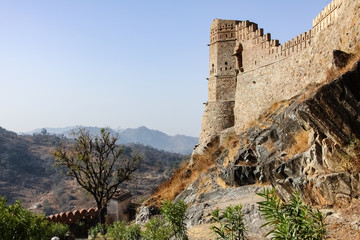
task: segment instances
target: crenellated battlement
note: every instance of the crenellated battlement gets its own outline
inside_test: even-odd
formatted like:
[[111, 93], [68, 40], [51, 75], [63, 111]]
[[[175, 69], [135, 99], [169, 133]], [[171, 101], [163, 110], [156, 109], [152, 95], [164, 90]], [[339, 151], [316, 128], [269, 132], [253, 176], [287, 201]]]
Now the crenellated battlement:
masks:
[[322, 30], [327, 27], [334, 22], [338, 15], [337, 10], [341, 5], [343, 0], [334, 0], [326, 6], [313, 20], [313, 31], [315, 34], [320, 32]]
[[[310, 44], [313, 36], [311, 30], [307, 31], [280, 45], [279, 40], [271, 38], [271, 34], [269, 33], [264, 34], [264, 28], [258, 28], [258, 25], [254, 23], [248, 21], [244, 21], [237, 25], [236, 31], [237, 47], [239, 44], [246, 45], [254, 51], [254, 47], [259, 49], [255, 53], [257, 54], [259, 61], [257, 61], [258, 64], [260, 60], [266, 64], [268, 64], [268, 61], [273, 61], [274, 59], [283, 58], [287, 57], [295, 53], [297, 53], [307, 48]], [[236, 52], [237, 48], [233, 51]]]
[[311, 38], [313, 37], [312, 32], [311, 30], [307, 30], [309, 31], [303, 33], [288, 41], [284, 43], [280, 46], [280, 53], [276, 56], [278, 57], [283, 56], [281, 57], [286, 57], [291, 55], [291, 54], [300, 52], [308, 47], [311, 43]]
[[235, 40], [236, 36], [235, 33], [236, 25], [239, 21], [233, 20], [232, 20], [215, 19], [211, 25], [210, 36], [210, 44], [220, 41]]
[[252, 41], [256, 44], [264, 44], [265, 47], [278, 46], [279, 44], [279, 40], [271, 39], [271, 35], [270, 33], [264, 34], [264, 30], [261, 28], [259, 29], [257, 24], [252, 22], [247, 21], [243, 21], [236, 26], [236, 37], [238, 41]]
[[319, 84], [326, 79], [327, 70], [333, 65], [333, 50], [337, 49], [350, 53], [360, 42], [360, 17], [356, 15], [360, 5], [360, 0], [333, 0], [313, 20], [313, 28], [281, 44], [278, 39], [272, 39], [271, 34], [266, 32], [255, 23], [247, 20], [245, 21], [216, 19], [211, 23], [210, 34], [208, 93], [208, 100], [202, 122], [202, 131], [200, 137], [200, 144], [205, 143], [213, 137], [218, 135], [224, 130], [233, 126], [237, 134], [274, 103], [287, 100], [298, 94], [309, 84]]

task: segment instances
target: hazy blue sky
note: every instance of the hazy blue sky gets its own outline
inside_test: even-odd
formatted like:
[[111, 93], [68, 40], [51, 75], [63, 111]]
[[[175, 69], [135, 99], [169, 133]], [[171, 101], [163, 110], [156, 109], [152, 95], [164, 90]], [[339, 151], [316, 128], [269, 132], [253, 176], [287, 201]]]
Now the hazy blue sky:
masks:
[[249, 20], [257, 23], [282, 43], [311, 28], [313, 19], [331, 0], [236, 0], [201, 1], [191, 0], [166, 1], [76, 0], [0, 0], [0, 127], [17, 132], [24, 132], [43, 127], [61, 127], [77, 125], [120, 128], [134, 128], [144, 125], [171, 135], [180, 134], [198, 136], [200, 132], [201, 120], [204, 108], [203, 102], [207, 102], [208, 53], [209, 29], [213, 18]]

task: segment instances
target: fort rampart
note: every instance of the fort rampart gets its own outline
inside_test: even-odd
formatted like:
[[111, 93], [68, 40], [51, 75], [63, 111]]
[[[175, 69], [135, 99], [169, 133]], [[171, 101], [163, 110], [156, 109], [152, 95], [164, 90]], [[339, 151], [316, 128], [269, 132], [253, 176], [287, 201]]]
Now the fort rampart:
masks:
[[275, 40], [255, 23], [248, 21], [224, 20], [216, 19], [211, 23], [209, 51], [209, 72], [208, 99], [202, 121], [202, 130], [200, 136], [200, 144], [205, 144], [224, 130], [233, 127], [236, 134], [240, 133], [244, 130], [264, 112], [275, 103], [289, 99], [295, 96], [311, 84], [317, 84], [326, 81], [326, 74], [333, 66], [333, 50], [340, 50], [346, 52], [353, 52], [359, 40], [360, 23], [359, 25], [360, 5], [359, 0], [333, 0], [313, 21], [313, 26], [311, 30], [307, 31], [282, 44]]

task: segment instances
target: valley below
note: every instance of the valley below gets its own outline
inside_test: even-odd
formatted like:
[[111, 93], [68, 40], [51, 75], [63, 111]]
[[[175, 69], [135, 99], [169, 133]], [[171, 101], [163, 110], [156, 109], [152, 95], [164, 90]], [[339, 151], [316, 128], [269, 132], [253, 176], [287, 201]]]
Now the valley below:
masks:
[[[21, 201], [23, 206], [35, 212], [49, 215], [62, 212], [97, 207], [91, 196], [78, 185], [75, 179], [66, 176], [66, 169], [54, 167], [54, 157], [52, 154], [63, 142], [72, 140], [52, 134], [19, 135], [1, 128], [0, 133], [0, 195], [5, 197], [10, 205], [17, 200]], [[186, 161], [186, 155], [176, 153], [172, 153], [139, 144], [126, 144], [124, 154], [129, 155], [136, 153], [143, 157], [143, 161], [138, 170], [133, 173], [130, 180], [123, 183], [120, 188], [130, 190], [134, 201], [140, 203], [150, 195], [154, 190], [161, 183], [170, 177], [174, 168], [179, 165], [182, 161]]]

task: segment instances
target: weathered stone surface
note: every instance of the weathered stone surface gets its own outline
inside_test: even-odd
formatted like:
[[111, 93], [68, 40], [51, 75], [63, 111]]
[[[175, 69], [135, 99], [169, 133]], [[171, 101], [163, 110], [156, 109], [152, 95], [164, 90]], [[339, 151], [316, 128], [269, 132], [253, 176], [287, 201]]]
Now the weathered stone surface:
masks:
[[243, 186], [243, 187], [223, 189], [221, 188], [205, 193], [201, 194], [197, 200], [191, 204], [187, 211], [187, 227], [190, 228], [195, 225], [209, 223], [211, 222], [211, 213], [216, 209], [224, 210], [228, 206], [242, 204], [243, 206], [244, 221], [248, 230], [250, 239], [258, 237], [262, 240], [268, 228], [260, 228], [261, 225], [265, 223], [258, 209], [256, 202], [264, 200], [262, 198], [256, 195], [256, 192], [261, 191], [263, 187], [257, 186]]
[[259, 178], [259, 173], [256, 166], [235, 166], [233, 172], [234, 170], [234, 179], [237, 184], [237, 185], [241, 186], [246, 185], [255, 184], [257, 179]]
[[[265, 121], [259, 123], [238, 136], [239, 141], [234, 153], [234, 149], [223, 149], [218, 159], [214, 159], [217, 165], [218, 171], [214, 168], [207, 174], [203, 174], [187, 189], [177, 197], [185, 200], [190, 206], [188, 212], [188, 226], [209, 223], [211, 211], [218, 207], [223, 209], [228, 205], [234, 203], [242, 203], [246, 212], [246, 224], [250, 227], [249, 232], [256, 234], [259, 230], [258, 226], [262, 221], [256, 207], [256, 196], [252, 195], [251, 200], [247, 198], [250, 193], [246, 190], [258, 188], [253, 183], [263, 183], [269, 181], [284, 200], [289, 199], [292, 192], [296, 190], [300, 192], [304, 200], [310, 203], [324, 207], [330, 207], [347, 208], [353, 200], [360, 196], [359, 150], [360, 118], [360, 62], [353, 70], [334, 81], [317, 89], [314, 93], [296, 96], [278, 110], [270, 113]], [[217, 178], [223, 179], [224, 183], [234, 188], [222, 188], [218, 183]], [[199, 183], [207, 180], [206, 189]], [[222, 145], [228, 144], [223, 138]], [[353, 229], [358, 226], [354, 222]], [[223, 135], [229, 137], [229, 133]]]
[[336, 68], [344, 68], [346, 66], [353, 55], [342, 51], [340, 50], [333, 50], [333, 62]]
[[[206, 106], [203, 118], [199, 146], [194, 150], [194, 154], [201, 154], [207, 151], [209, 144], [218, 143], [222, 147], [220, 156], [213, 159], [216, 167], [198, 177], [195, 182], [180, 194], [177, 199], [184, 199], [190, 206], [188, 212], [188, 226], [209, 222], [211, 211], [218, 207], [222, 209], [232, 203], [242, 203], [249, 216], [246, 220], [250, 232], [258, 234], [260, 221], [256, 211], [256, 195], [247, 193], [247, 189], [256, 188], [256, 184], [270, 183], [284, 200], [289, 199], [290, 194], [297, 189], [306, 202], [325, 207], [335, 207], [345, 208], [360, 196], [360, 63], [356, 65], [355, 69], [332, 81], [332, 72], [344, 67], [350, 56], [358, 48], [360, 41], [360, 0], [334, 0], [314, 19], [312, 30], [297, 36], [292, 40], [280, 45], [254, 23], [248, 21], [216, 20], [211, 25], [209, 71], [209, 101]], [[238, 142], [229, 145], [228, 139], [234, 137]], [[343, 52], [334, 51], [336, 48]], [[336, 218], [334, 213], [331, 217]]]
[[141, 206], [139, 210], [139, 212], [136, 216], [136, 224], [143, 224], [147, 222], [150, 218], [150, 212], [148, 207], [146, 206]]
[[[329, 84], [323, 86], [314, 94], [302, 102], [295, 101], [282, 113], [274, 117], [272, 126], [262, 131], [264, 133], [271, 133], [277, 137], [273, 146], [272, 157], [279, 160], [268, 170], [274, 174], [270, 177], [271, 183], [275, 186], [282, 197], [286, 199], [292, 191], [297, 190], [303, 193], [304, 197], [310, 202], [322, 205], [336, 205], [345, 206], [355, 196], [359, 196], [358, 174], [359, 166], [359, 151], [358, 147], [360, 134], [360, 64], [356, 65], [355, 69]], [[259, 134], [255, 136], [251, 134], [251, 141], [264, 146], [269, 145], [270, 135]], [[254, 157], [259, 163], [260, 167], [270, 159], [257, 152]], [[297, 146], [296, 155], [292, 156], [292, 146]], [[303, 134], [303, 141], [297, 136], [303, 131], [308, 134]], [[254, 176], [247, 173], [242, 176]], [[248, 152], [255, 147], [250, 146]], [[261, 148], [256, 144], [256, 148]]]
[[[330, 68], [343, 68], [357, 50], [360, 40], [359, 0], [333, 0], [313, 21], [312, 29], [280, 45], [278, 40], [272, 39], [270, 34], [266, 34], [255, 22], [215, 19], [211, 25], [210, 33], [208, 98], [210, 106], [217, 103], [221, 104], [230, 101], [234, 103], [233, 116], [222, 117], [227, 123], [230, 118], [237, 134], [239, 134], [254, 124], [263, 112], [270, 108], [276, 103], [290, 99], [300, 93], [310, 84], [322, 84], [327, 79]], [[228, 128], [214, 116], [220, 116], [224, 112], [223, 108], [207, 107], [204, 113], [200, 138], [200, 144], [206, 144], [206, 141], [211, 141], [212, 134], [218, 135], [221, 130]]]

